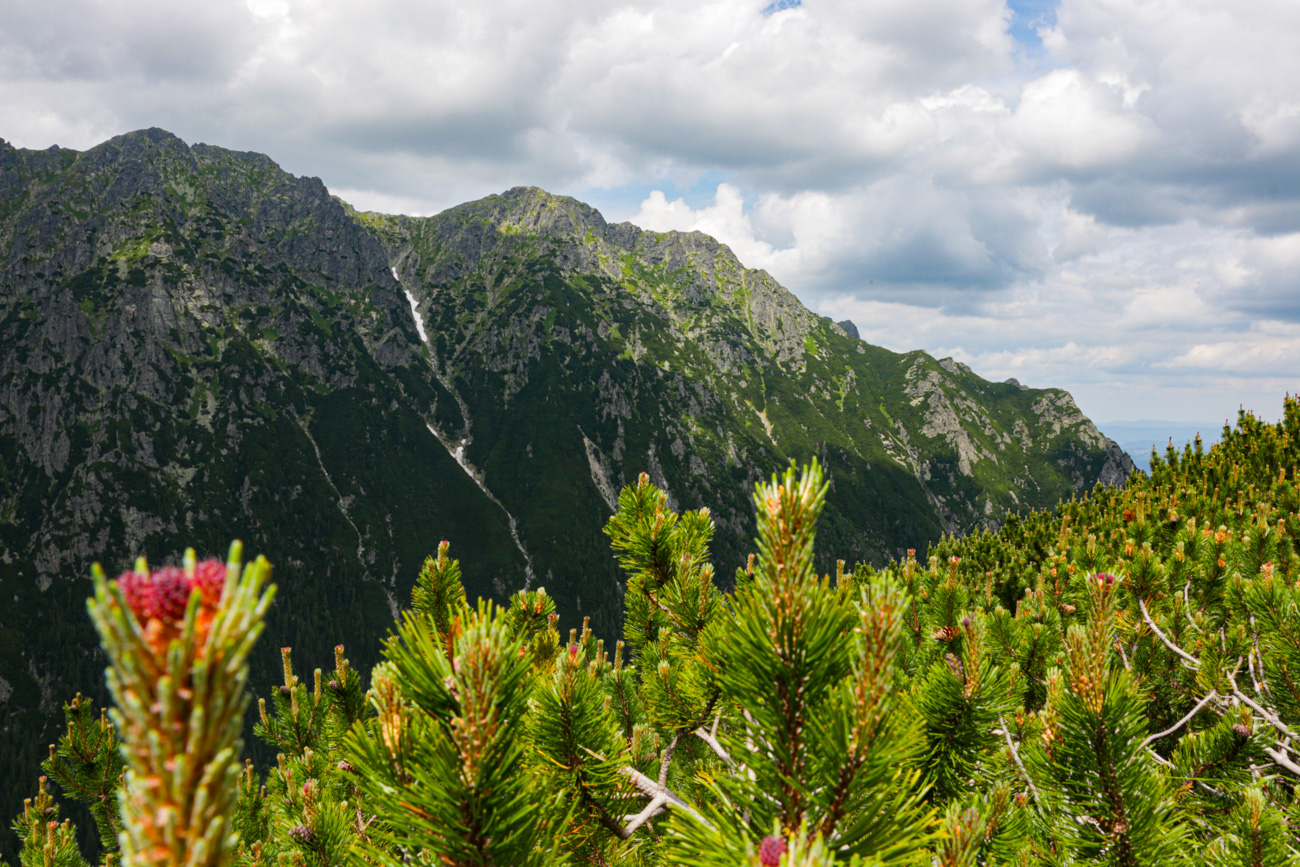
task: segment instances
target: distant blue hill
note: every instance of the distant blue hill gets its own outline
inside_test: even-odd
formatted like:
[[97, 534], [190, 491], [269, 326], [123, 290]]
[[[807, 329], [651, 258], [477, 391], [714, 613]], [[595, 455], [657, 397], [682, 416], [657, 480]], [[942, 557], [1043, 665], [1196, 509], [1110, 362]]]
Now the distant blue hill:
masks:
[[1206, 449], [1219, 440], [1223, 427], [1223, 422], [1206, 422], [1137, 420], [1099, 423], [1098, 427], [1107, 436], [1115, 440], [1133, 460], [1137, 467], [1149, 473], [1151, 451], [1154, 446], [1162, 455], [1170, 440], [1180, 450], [1199, 433], [1203, 444]]

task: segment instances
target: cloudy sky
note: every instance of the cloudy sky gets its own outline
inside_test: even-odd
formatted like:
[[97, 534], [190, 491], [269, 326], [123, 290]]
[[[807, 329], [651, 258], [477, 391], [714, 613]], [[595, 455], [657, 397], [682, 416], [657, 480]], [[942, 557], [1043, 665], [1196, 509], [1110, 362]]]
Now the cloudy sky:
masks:
[[1284, 392], [1300, 390], [1300, 8], [1296, 0], [487, 0], [207, 0], [5, 0], [0, 12], [0, 136], [21, 147], [86, 147], [128, 130], [159, 125], [187, 140], [268, 153], [290, 172], [321, 177], [333, 192], [361, 208], [423, 215], [523, 183], [578, 197], [607, 216], [655, 229], [701, 229], [728, 243], [747, 266], [765, 268], [820, 314], [852, 319], [873, 344], [958, 358], [988, 378], [1068, 388], [1094, 420], [1160, 419], [1218, 423], [1244, 406], [1276, 419]]

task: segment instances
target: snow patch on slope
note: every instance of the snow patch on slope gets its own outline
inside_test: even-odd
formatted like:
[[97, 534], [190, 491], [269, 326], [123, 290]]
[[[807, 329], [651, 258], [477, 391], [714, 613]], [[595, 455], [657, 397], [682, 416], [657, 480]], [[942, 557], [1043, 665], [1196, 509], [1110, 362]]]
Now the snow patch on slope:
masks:
[[517, 520], [488, 488], [482, 475], [468, 460], [465, 454], [466, 440], [462, 439], [454, 448], [431, 424], [426, 422], [426, 426], [487, 498], [501, 509], [506, 515], [511, 536], [517, 548], [525, 559], [526, 567], [524, 590], [529, 590], [535, 577], [535, 572], [531, 556], [523, 544], [518, 531]]
[[[529, 590], [535, 577], [535, 572], [531, 556], [523, 544], [519, 534], [517, 520], [504, 505], [488, 488], [483, 474], [471, 465], [466, 454], [467, 438], [462, 438], [453, 445], [450, 439], [443, 436], [433, 425], [426, 422], [426, 426], [431, 433], [476, 484], [486, 497], [505, 513], [512, 539], [525, 561], [526, 567], [524, 590]], [[432, 354], [432, 349], [414, 296], [406, 285], [402, 284], [395, 266], [391, 266], [393, 277], [399, 282], [410, 305], [420, 339]], [[456, 398], [465, 422], [465, 430], [468, 431], [471, 424], [468, 408], [453, 390], [452, 395]]]
[[[419, 337], [424, 344], [428, 347], [429, 341], [422, 318], [418, 311], [418, 307], [417, 302], [410, 290], [404, 284], [400, 284], [400, 279], [399, 282], [411, 308], [413, 317]], [[396, 268], [392, 266], [391, 270], [395, 280], [399, 279]]]

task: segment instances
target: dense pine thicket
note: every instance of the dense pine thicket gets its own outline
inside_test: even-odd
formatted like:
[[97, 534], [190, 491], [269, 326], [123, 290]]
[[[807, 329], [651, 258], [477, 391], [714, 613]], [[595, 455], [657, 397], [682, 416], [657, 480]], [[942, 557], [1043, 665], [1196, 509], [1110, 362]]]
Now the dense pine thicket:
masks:
[[90, 805], [111, 864], [730, 864], [933, 863], [1292, 864], [1300, 841], [1300, 555], [1300, 493], [1297, 489], [1300, 401], [1287, 398], [1282, 422], [1268, 426], [1246, 413], [1208, 454], [1197, 444], [1153, 460], [1151, 475], [1011, 522], [999, 533], [942, 541], [927, 558], [819, 577], [812, 569], [813, 533], [827, 490], [817, 463], [756, 489], [758, 548], [728, 594], [718, 588], [708, 556], [713, 524], [706, 509], [675, 515], [646, 477], [624, 490], [605, 530], [627, 578], [625, 636], [609, 646], [588, 629], [562, 637], [545, 591], [518, 593], [506, 607], [469, 603], [446, 545], [426, 561], [411, 602], [365, 691], [339, 647], [332, 667], [301, 681], [286, 647], [282, 688], [260, 707], [256, 734], [280, 751], [276, 768], [238, 767], [232, 745], [246, 672], [245, 657], [267, 603], [264, 561], [241, 570], [235, 550], [220, 593], [210, 563], [98, 581], [91, 611], [112, 664], [108, 682], [118, 704], [111, 721], [82, 698], [67, 704], [68, 734], [52, 749], [38, 793], [17, 822], [24, 866], [85, 864], [50, 789]]

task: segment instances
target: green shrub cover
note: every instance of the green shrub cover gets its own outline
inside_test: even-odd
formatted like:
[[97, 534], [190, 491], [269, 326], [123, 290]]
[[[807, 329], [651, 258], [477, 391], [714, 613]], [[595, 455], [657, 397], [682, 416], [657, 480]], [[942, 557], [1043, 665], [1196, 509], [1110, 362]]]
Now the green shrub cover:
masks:
[[[301, 683], [284, 648], [284, 684], [261, 707], [256, 733], [280, 753], [266, 773], [234, 763], [230, 712], [243, 706], [244, 659], [266, 605], [263, 564], [241, 571], [235, 556], [218, 605], [195, 584], [186, 606], [157, 575], [98, 582], [91, 608], [110, 664], [115, 726], [80, 696], [65, 708], [69, 729], [43, 768], [65, 796], [90, 803], [111, 864], [733, 865], [1086, 863], [1267, 865], [1296, 863], [1300, 837], [1300, 580], [1299, 401], [1287, 398], [1281, 423], [1268, 425], [1245, 413], [1210, 452], [1197, 444], [1153, 458], [1151, 475], [1010, 522], [1000, 532], [940, 541], [922, 565], [912, 554], [880, 571], [864, 566], [819, 576], [812, 567], [813, 537], [828, 487], [817, 462], [756, 487], [757, 549], [727, 594], [715, 583], [709, 548], [714, 523], [706, 509], [676, 514], [646, 476], [624, 490], [605, 529], [625, 577], [625, 635], [610, 648], [588, 628], [562, 636], [545, 590], [516, 594], [505, 608], [468, 602], [445, 544], [431, 557], [366, 689], [338, 647], [332, 671]], [[85, 864], [45, 780], [17, 822], [23, 866]]]

